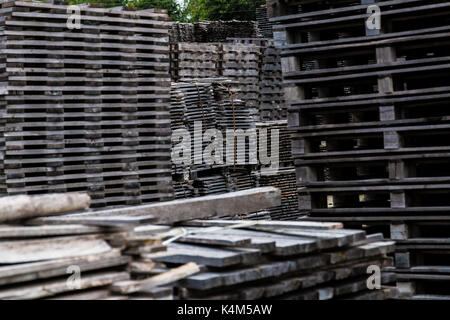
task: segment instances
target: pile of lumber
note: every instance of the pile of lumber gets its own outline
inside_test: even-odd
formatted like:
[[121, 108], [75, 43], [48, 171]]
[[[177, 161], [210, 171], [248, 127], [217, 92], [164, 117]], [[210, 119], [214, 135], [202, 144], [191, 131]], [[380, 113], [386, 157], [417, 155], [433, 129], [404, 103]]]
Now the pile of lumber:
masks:
[[[373, 230], [383, 230], [386, 235], [401, 241], [396, 262], [403, 289], [415, 298], [449, 298], [448, 281], [450, 264], [447, 258], [450, 230], [446, 227], [449, 220], [450, 199], [448, 193], [450, 174], [448, 163], [450, 116], [448, 107], [450, 82], [448, 75], [450, 39], [450, 2], [426, 0], [412, 1], [341, 1], [337, 3], [319, 0], [309, 1], [288, 1], [268, 0], [268, 6], [276, 32], [284, 35], [287, 42], [282, 49], [286, 98], [289, 102], [289, 126], [293, 131], [293, 152], [298, 175], [299, 187], [300, 209], [316, 220], [341, 221], [353, 225], [370, 225]], [[367, 12], [374, 3], [381, 11], [381, 23], [377, 26], [377, 17]], [[428, 231], [433, 226], [441, 231], [433, 234]]]
[[[342, 229], [342, 223], [309, 222], [305, 221], [289, 222], [210, 220], [196, 220], [214, 217], [240, 215], [280, 205], [280, 190], [269, 187], [200, 198], [98, 211], [86, 211], [90, 200], [88, 195], [78, 193], [8, 197], [0, 199], [0, 287], [0, 299], [146, 299], [260, 299], [267, 298], [290, 299], [387, 299], [396, 296], [396, 290], [388, 285], [395, 281], [395, 275], [384, 270], [392, 264], [388, 256], [394, 249], [394, 243], [382, 240], [380, 235], [367, 237], [364, 231]], [[380, 268], [380, 287], [374, 291], [368, 284], [369, 268]]]
[[[82, 193], [52, 194], [37, 196], [29, 196], [25, 195], [0, 198], [0, 299], [34, 299], [43, 298], [66, 299], [145, 299], [168, 298], [172, 296], [173, 286], [168, 288], [162, 284], [171, 284], [174, 280], [168, 281], [166, 275], [160, 275], [158, 284], [139, 292], [126, 295], [117, 295], [110, 285], [153, 275], [159, 267], [161, 271], [167, 266], [156, 263], [144, 263], [140, 258], [141, 254], [149, 254], [166, 250], [162, 240], [171, 229], [170, 224], [181, 221], [218, 215], [228, 216], [265, 208], [279, 204], [280, 192], [273, 188], [260, 188], [242, 192], [232, 193], [216, 197], [206, 197], [192, 200], [176, 201], [157, 204], [127, 207], [93, 212], [89, 211], [90, 197]], [[155, 225], [151, 222], [168, 225]], [[162, 283], [160, 277], [167, 280]], [[156, 279], [150, 278], [153, 284]], [[179, 272], [171, 270], [171, 274]]]
[[[261, 170], [264, 166], [257, 167], [252, 173], [256, 181], [256, 186], [272, 186], [281, 190], [281, 205], [276, 207], [265, 210], [272, 220], [296, 220], [303, 217], [304, 213], [300, 212], [298, 208], [298, 201], [296, 175], [295, 169], [291, 152], [291, 142], [290, 133], [287, 127], [287, 121], [284, 120], [280, 121], [268, 121], [255, 123], [260, 136], [263, 129], [267, 131], [267, 154], [272, 156], [273, 152], [278, 152], [279, 158], [279, 164], [278, 168], [263, 168], [266, 170]], [[278, 132], [278, 148], [273, 149], [272, 140], [272, 136], [274, 132]], [[253, 219], [258, 219], [258, 213]], [[258, 151], [261, 147], [259, 144]]]
[[267, 7], [266, 5], [262, 5], [256, 8], [256, 14], [257, 26], [259, 35], [269, 39], [273, 38], [273, 23], [269, 20], [268, 16]]
[[368, 286], [368, 269], [377, 267], [381, 270], [392, 264], [387, 255], [395, 250], [393, 242], [380, 240], [376, 237], [366, 237], [364, 231], [342, 229], [341, 223], [299, 222], [256, 222], [252, 221], [196, 220], [184, 224], [177, 240], [168, 244], [166, 252], [147, 254], [146, 259], [176, 266], [191, 262], [201, 266], [200, 271], [177, 282], [181, 299], [251, 300], [264, 299], [324, 300], [333, 299], [389, 299], [395, 297], [397, 291], [392, 285], [395, 281], [395, 273], [381, 272], [380, 277], [381, 287], [371, 291]]
[[258, 46], [251, 44], [230, 44], [226, 43], [222, 45], [222, 59], [223, 76], [231, 80], [230, 88], [231, 88], [236, 98], [245, 101], [246, 107], [252, 111], [252, 117], [257, 120], [260, 95], [259, 88], [260, 58], [261, 51]]
[[182, 42], [180, 43], [171, 44], [170, 61], [170, 65], [172, 81], [189, 81], [195, 79], [221, 77], [221, 58], [222, 54], [220, 44], [210, 43], [200, 43]]
[[[272, 152], [273, 149], [276, 153], [276, 146], [272, 144], [274, 144], [274, 142], [278, 142], [278, 151], [279, 157], [280, 167], [293, 167], [294, 163], [292, 154], [291, 139], [291, 132], [288, 127], [288, 122], [285, 120], [279, 120], [277, 121], [269, 121], [257, 122], [256, 125], [259, 136], [265, 130], [267, 133], [267, 151], [269, 156]], [[278, 140], [272, 141], [272, 137], [276, 138], [275, 132], [278, 132]]]
[[298, 203], [296, 176], [295, 168], [291, 167], [286, 168], [280, 168], [273, 172], [273, 174], [262, 174], [258, 171], [254, 171], [253, 173], [257, 182], [257, 186], [262, 187], [272, 186], [281, 190], [281, 206], [266, 209], [269, 213], [271, 220], [296, 220], [305, 216], [298, 209], [299, 204]]
[[[242, 152], [246, 154], [246, 163], [238, 166], [226, 160], [226, 154], [227, 147], [226, 136], [227, 130], [247, 130], [255, 127], [255, 123], [251, 116], [251, 112], [242, 101], [233, 96], [233, 91], [229, 87], [231, 81], [220, 78], [209, 78], [186, 82], [180, 82], [172, 83], [170, 112], [171, 116], [171, 127], [173, 132], [179, 129], [185, 129], [190, 133], [191, 141], [191, 165], [179, 164], [172, 164], [172, 175], [176, 198], [186, 198], [244, 190], [244, 185], [248, 185], [248, 189], [255, 187], [254, 177], [249, 173], [254, 165], [249, 163], [248, 153], [241, 149], [257, 142], [251, 141], [244, 146], [238, 145], [236, 152]], [[222, 133], [224, 141], [223, 154], [223, 163], [207, 164], [204, 158], [201, 163], [197, 161], [199, 155], [195, 152], [194, 129], [200, 125], [203, 133], [210, 129], [217, 129]], [[237, 170], [248, 172], [247, 176], [243, 176], [243, 180], [250, 180], [245, 183], [234, 178], [234, 173], [238, 177], [242, 176]], [[202, 151], [210, 143], [202, 138]], [[173, 141], [173, 147], [180, 141]], [[234, 150], [234, 146], [229, 146], [230, 150]]]
[[50, 215], [70, 213], [74, 211], [85, 210], [89, 207], [90, 198], [87, 194], [67, 193], [31, 197], [26, 195], [0, 198], [0, 256], [0, 299], [30, 299], [47, 298], [55, 296], [68, 297], [75, 292], [83, 290], [90, 292], [94, 289], [97, 294], [93, 299], [107, 298], [110, 294], [106, 287], [114, 282], [129, 279], [129, 274], [124, 270], [129, 261], [129, 257], [123, 256], [120, 249], [114, 248], [105, 241], [103, 230], [96, 226], [69, 224], [55, 226], [51, 225], [30, 226], [20, 222], [27, 219]]
[[232, 91], [235, 98], [244, 101], [246, 106], [252, 113], [252, 117], [256, 120], [266, 121], [271, 120], [287, 120], [287, 114], [284, 101], [284, 94], [282, 86], [280, 50], [276, 48], [273, 40], [260, 38], [238, 38], [228, 37], [228, 43], [198, 43], [182, 42], [171, 45], [171, 71], [172, 79], [179, 82], [202, 81], [213, 78], [224, 78], [230, 81], [228, 85]]
[[230, 80], [229, 86], [236, 98], [245, 101], [247, 108], [253, 110], [253, 116], [256, 117], [259, 103], [259, 72], [260, 48], [252, 44], [212, 43], [176, 43], [171, 46], [171, 73], [173, 81], [185, 82], [203, 79], [214, 78], [225, 78]]
[[[196, 125], [200, 125], [202, 133], [209, 129], [213, 129], [217, 128], [216, 108], [213, 99], [214, 99], [211, 84], [203, 83], [186, 83], [181, 82], [177, 83], [172, 83], [171, 94], [170, 114], [171, 118], [171, 128], [174, 135], [178, 129], [186, 130], [190, 134], [191, 142], [191, 165], [172, 164], [173, 174], [182, 174], [185, 170], [197, 168], [204, 168], [208, 166], [200, 159], [196, 159], [199, 155], [194, 152], [195, 148], [194, 133], [195, 135]], [[202, 140], [202, 150], [207, 146], [206, 142]], [[172, 141], [172, 148], [180, 142], [178, 141]]]
[[[188, 166], [173, 164], [172, 175], [176, 199], [188, 198], [248, 189], [258, 186], [273, 186], [282, 189], [282, 203], [280, 207], [270, 208], [264, 213], [250, 213], [247, 218], [259, 219], [262, 214], [276, 220], [282, 220], [295, 219], [302, 216], [298, 209], [295, 172], [291, 152], [291, 143], [290, 134], [287, 128], [287, 121], [253, 122], [249, 112], [241, 101], [230, 97], [230, 92], [228, 88], [229, 81], [222, 82], [218, 79], [210, 78], [211, 79], [188, 82], [178, 82], [172, 84], [171, 121], [173, 131], [184, 128], [190, 132], [190, 137], [194, 136], [195, 123], [201, 123], [204, 130], [214, 128], [220, 130], [225, 137], [226, 129], [247, 130], [255, 127], [259, 133], [263, 130], [267, 130], [267, 138], [268, 156], [277, 151], [272, 149], [272, 135], [274, 131], [278, 131], [278, 148], [280, 168], [269, 174], [261, 174], [261, 164], [249, 164], [249, 157], [250, 143], [255, 143], [260, 140], [247, 142], [247, 152], [238, 146], [237, 151], [246, 153], [245, 165], [236, 165], [227, 163], [225, 158], [227, 145], [225, 140], [223, 164], [215, 164], [211, 165], [195, 163], [195, 155], [192, 151], [191, 158], [192, 164]], [[194, 150], [194, 140], [190, 149]], [[207, 142], [203, 141], [203, 150]]]
[[169, 111], [170, 93], [168, 23], [168, 15], [157, 11], [136, 11], [120, 7], [108, 9], [85, 5], [80, 6], [80, 29], [71, 28], [67, 6], [38, 1], [2, 1], [0, 14], [2, 75], [0, 107], [0, 192], [4, 194], [87, 191], [92, 199], [92, 207], [132, 205], [171, 199], [172, 195], [170, 161], [170, 116]]
[[241, 44], [254, 45], [258, 47], [260, 51], [259, 68], [259, 101], [258, 105], [259, 111], [259, 117], [260, 121], [287, 120], [287, 110], [285, 106], [284, 95], [282, 84], [282, 72], [280, 50], [275, 46], [275, 42], [271, 39], [257, 38], [229, 38], [228, 40], [237, 44]]
[[267, 40], [262, 47], [261, 58], [260, 83], [260, 121], [281, 120], [287, 120], [287, 110], [284, 98], [284, 94], [282, 82], [281, 50], [275, 46], [275, 42], [272, 40]]

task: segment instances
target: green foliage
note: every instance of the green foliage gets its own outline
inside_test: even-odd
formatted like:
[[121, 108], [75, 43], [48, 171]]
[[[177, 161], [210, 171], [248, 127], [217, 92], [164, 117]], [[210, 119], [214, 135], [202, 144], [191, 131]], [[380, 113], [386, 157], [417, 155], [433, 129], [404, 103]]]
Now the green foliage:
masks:
[[185, 17], [183, 8], [179, 4], [176, 0], [131, 0], [128, 2], [128, 6], [135, 7], [139, 10], [148, 9], [167, 9], [168, 13], [172, 20], [177, 21], [186, 22], [186, 17]]
[[185, 0], [186, 4], [186, 14], [192, 22], [200, 21], [201, 20], [211, 21], [224, 20], [222, 21], [233, 20], [248, 21], [256, 19], [255, 14], [256, 8], [265, 3], [265, 0]]
[[265, 3], [265, 0], [175, 0], [69, 0], [70, 4], [93, 3], [100, 3], [107, 7], [112, 7], [126, 5], [131, 7], [135, 7], [140, 10], [145, 9], [166, 9], [169, 15], [174, 21], [189, 22], [196, 22], [201, 20], [210, 21], [224, 20], [222, 21], [233, 20], [248, 21], [256, 19], [255, 15], [255, 11], [257, 7]]

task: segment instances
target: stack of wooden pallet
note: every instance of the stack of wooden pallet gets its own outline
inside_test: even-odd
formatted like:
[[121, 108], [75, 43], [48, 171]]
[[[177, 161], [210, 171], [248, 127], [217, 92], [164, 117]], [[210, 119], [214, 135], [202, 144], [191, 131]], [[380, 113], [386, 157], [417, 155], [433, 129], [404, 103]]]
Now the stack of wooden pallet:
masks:
[[[450, 175], [448, 163], [450, 112], [448, 108], [450, 81], [448, 76], [450, 39], [450, 2], [428, 0], [360, 1], [288, 1], [268, 0], [268, 6], [273, 18], [276, 32], [284, 34], [287, 42], [282, 51], [286, 91], [289, 102], [289, 126], [293, 131], [293, 152], [299, 180], [300, 209], [317, 219], [374, 225], [374, 229], [383, 229], [394, 238], [402, 241], [397, 256], [397, 266], [406, 287], [419, 298], [429, 297], [434, 298], [450, 297], [447, 284], [435, 280], [449, 280], [447, 256], [450, 232], [446, 225], [449, 220], [450, 201], [448, 194]], [[436, 226], [436, 233], [430, 233], [431, 226]]]
[[256, 119], [259, 103], [259, 70], [260, 48], [252, 44], [212, 43], [176, 43], [171, 46], [171, 73], [173, 81], [190, 81], [208, 78], [217, 78], [224, 77], [230, 80], [229, 86], [233, 93], [236, 99], [244, 100], [248, 109], [253, 110], [253, 117]]
[[223, 50], [223, 60], [222, 64], [223, 72], [223, 76], [231, 80], [230, 88], [233, 90], [235, 97], [245, 101], [246, 107], [252, 111], [252, 117], [257, 120], [260, 95], [259, 91], [260, 49], [258, 46], [251, 44], [223, 44], [222, 48]]
[[221, 60], [222, 53], [220, 49], [220, 45], [211, 43], [189, 43], [180, 42], [171, 45], [171, 51], [170, 55], [171, 59], [171, 71], [172, 81], [189, 81], [195, 79], [220, 77], [221, 67]]
[[245, 38], [258, 36], [258, 29], [256, 23], [253, 21], [238, 21], [235, 20], [231, 21], [203, 21], [195, 23], [184, 23], [176, 22], [171, 25], [170, 32], [170, 43], [187, 42], [224, 42], [229, 37], [240, 37]]
[[282, 85], [282, 78], [281, 55], [280, 57], [281, 50], [276, 47], [274, 41], [268, 39], [262, 49], [261, 59], [260, 82], [260, 121], [287, 120], [287, 111], [284, 99], [284, 93]]
[[2, 116], [0, 132], [5, 132], [0, 144], [4, 167], [0, 176], [6, 176], [7, 194], [78, 191], [88, 191], [92, 198], [92, 207], [130, 205], [169, 199], [172, 194], [170, 174], [170, 117], [168, 104], [170, 100], [169, 55], [167, 15], [156, 11], [131, 11], [126, 8], [106, 9], [80, 5], [80, 29], [71, 25], [67, 7], [43, 2], [3, 1], [1, 14], [3, 75], [1, 104]]
[[187, 23], [175, 22], [171, 24], [169, 31], [169, 39], [171, 44], [174, 44], [180, 42], [197, 42], [195, 38], [195, 24], [191, 23]]
[[261, 38], [238, 38], [228, 37], [224, 43], [176, 43], [171, 45], [171, 73], [173, 81], [188, 81], [218, 77], [223, 77], [231, 81], [229, 85], [236, 98], [244, 101], [247, 107], [253, 111], [253, 117], [263, 121], [274, 120], [287, 120], [287, 112], [284, 101], [284, 93], [282, 88], [281, 65], [280, 51], [272, 40]]
[[260, 121], [283, 120], [287, 120], [287, 109], [285, 108], [284, 95], [282, 84], [282, 73], [280, 51], [275, 45], [274, 41], [270, 39], [256, 38], [230, 38], [227, 40], [240, 44], [250, 44], [255, 45], [260, 49], [259, 70], [259, 103], [258, 101], [259, 117]]

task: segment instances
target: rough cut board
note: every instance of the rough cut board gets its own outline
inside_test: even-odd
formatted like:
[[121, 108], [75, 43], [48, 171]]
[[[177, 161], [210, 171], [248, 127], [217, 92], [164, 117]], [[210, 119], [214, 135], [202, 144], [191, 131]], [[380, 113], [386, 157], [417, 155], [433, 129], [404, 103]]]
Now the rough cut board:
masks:
[[34, 224], [38, 225], [43, 224], [57, 224], [57, 225], [70, 223], [75, 224], [81, 224], [95, 226], [113, 227], [120, 226], [133, 226], [141, 224], [154, 222], [156, 218], [150, 215], [144, 216], [123, 216], [119, 215], [111, 216], [106, 215], [104, 216], [98, 215], [99, 213], [94, 214], [89, 212], [85, 213], [63, 216], [59, 218], [52, 219], [52, 217], [46, 217], [34, 219], [27, 222], [32, 225]]
[[34, 237], [55, 236], [72, 235], [87, 234], [100, 233], [101, 229], [97, 227], [78, 225], [69, 225], [47, 226], [27, 226], [5, 225], [0, 225], [0, 238], [19, 238]]
[[183, 224], [190, 226], [199, 226], [203, 227], [210, 226], [218, 226], [225, 227], [248, 222], [250, 224], [255, 224], [248, 227], [250, 228], [261, 227], [265, 227], [269, 228], [273, 227], [291, 229], [313, 229], [324, 230], [339, 229], [343, 228], [343, 224], [341, 223], [318, 222], [308, 221], [291, 221], [287, 222], [281, 221], [256, 221], [249, 220], [229, 221], [227, 220], [192, 220]]
[[27, 299], [35, 299], [47, 297], [62, 293], [109, 285], [117, 281], [123, 281], [129, 279], [129, 274], [125, 272], [101, 272], [103, 273], [98, 273], [81, 276], [79, 287], [75, 288], [68, 286], [67, 277], [61, 279], [48, 281], [47, 282], [16, 287], [0, 291], [0, 299], [5, 300], [14, 300], [18, 299], [22, 300]]
[[272, 187], [264, 187], [235, 192], [219, 195], [215, 195], [190, 199], [184, 199], [154, 204], [122, 208], [54, 217], [39, 218], [32, 220], [32, 224], [50, 224], [57, 223], [62, 224], [75, 223], [92, 224], [88, 221], [92, 218], [92, 223], [99, 225], [101, 220], [106, 222], [108, 217], [117, 217], [121, 216], [125, 218], [131, 216], [138, 216], [142, 217], [146, 216], [157, 217], [157, 223], [162, 224], [216, 216], [226, 216], [247, 213], [281, 205], [281, 194], [280, 190]]
[[5, 241], [0, 242], [0, 264], [9, 264], [48, 260], [81, 256], [105, 253], [113, 250], [104, 240], [100, 239], [96, 236], [65, 237], [45, 239], [33, 240]]
[[45, 279], [60, 276], [68, 275], [67, 271], [69, 266], [75, 265], [79, 267], [81, 272], [84, 273], [89, 271], [105, 269], [124, 265], [130, 262], [130, 257], [122, 256], [119, 251], [112, 251], [105, 254], [98, 254], [66, 259], [59, 259], [41, 262], [26, 263], [13, 265], [11, 266], [8, 265], [0, 267], [0, 285], [4, 285], [31, 281], [39, 279]]
[[185, 263], [194, 262], [200, 265], [204, 265], [214, 267], [225, 267], [235, 265], [242, 263], [254, 263], [260, 260], [261, 255], [259, 249], [239, 248], [222, 248], [208, 247], [180, 244], [170, 244], [165, 252], [144, 255], [145, 258], [158, 262], [183, 264]]
[[15, 220], [26, 218], [41, 216], [55, 215], [89, 209], [91, 198], [86, 193], [66, 193], [64, 194], [48, 194], [36, 196], [20, 195], [0, 198], [0, 222]]
[[298, 272], [304, 270], [313, 270], [317, 268], [334, 265], [364, 258], [369, 258], [379, 256], [393, 252], [395, 248], [392, 242], [376, 242], [369, 245], [365, 245], [341, 251], [310, 255], [283, 261], [276, 261], [259, 265], [252, 266], [236, 270], [226, 271], [212, 271], [200, 273], [196, 275], [190, 276], [180, 281], [180, 286], [191, 289], [206, 290], [214, 288], [231, 286], [247, 282], [283, 276], [294, 272]]

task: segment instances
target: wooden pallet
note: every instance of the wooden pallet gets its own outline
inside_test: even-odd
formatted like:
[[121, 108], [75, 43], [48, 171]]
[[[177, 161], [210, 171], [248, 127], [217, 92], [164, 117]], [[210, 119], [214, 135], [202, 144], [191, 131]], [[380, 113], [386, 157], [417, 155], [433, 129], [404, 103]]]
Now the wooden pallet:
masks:
[[121, 8], [106, 9], [89, 6], [81, 7], [81, 31], [67, 29], [67, 6], [44, 3], [10, 1], [3, 16], [8, 18], [3, 22], [5, 46], [4, 55], [8, 77], [6, 81], [5, 148], [4, 165], [7, 193], [39, 193], [51, 191], [89, 191], [93, 199], [93, 207], [100, 207], [138, 204], [169, 199], [172, 195], [170, 184], [170, 115], [167, 106], [170, 96], [168, 29], [168, 17], [162, 12], [139, 12]]
[[[401, 0], [372, 2], [368, 1], [292, 1], [268, 1], [268, 10], [274, 24], [274, 36], [281, 47], [284, 82], [289, 115], [288, 121], [293, 141], [292, 149], [297, 176], [300, 210], [315, 220], [341, 221], [353, 226], [366, 224], [375, 230], [382, 229], [387, 237], [392, 237], [400, 241], [397, 251], [398, 271], [402, 291], [416, 298], [441, 298], [449, 293], [436, 280], [445, 277], [435, 270], [445, 270], [448, 261], [436, 252], [445, 252], [445, 234], [436, 233], [434, 238], [423, 238], [418, 233], [409, 238], [399, 238], [397, 231], [391, 234], [388, 228], [397, 226], [405, 231], [410, 227], [416, 232], [428, 230], [425, 225], [432, 223], [437, 226], [448, 221], [448, 159], [447, 155], [449, 126], [447, 109], [449, 82], [445, 74], [448, 67], [449, 25], [450, 2], [443, 1]], [[371, 29], [366, 23], [371, 14], [366, 12], [370, 5], [377, 5], [381, 11], [381, 28]], [[426, 261], [437, 262], [437, 269], [433, 269]]]

